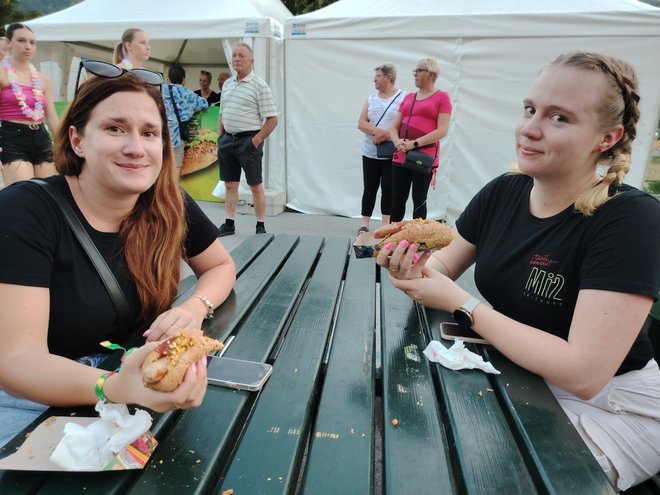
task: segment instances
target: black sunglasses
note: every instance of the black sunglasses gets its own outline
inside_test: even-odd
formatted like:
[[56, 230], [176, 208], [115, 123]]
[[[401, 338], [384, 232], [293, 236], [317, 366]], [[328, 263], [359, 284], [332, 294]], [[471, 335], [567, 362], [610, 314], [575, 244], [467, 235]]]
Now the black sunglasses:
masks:
[[139, 68], [128, 70], [107, 62], [85, 59], [81, 59], [76, 79], [75, 94], [78, 91], [81, 73], [83, 68], [90, 74], [100, 77], [109, 78], [116, 78], [121, 76], [126, 73], [132, 74], [138, 77], [148, 84], [158, 86], [161, 88], [164, 81], [163, 75], [161, 73]]

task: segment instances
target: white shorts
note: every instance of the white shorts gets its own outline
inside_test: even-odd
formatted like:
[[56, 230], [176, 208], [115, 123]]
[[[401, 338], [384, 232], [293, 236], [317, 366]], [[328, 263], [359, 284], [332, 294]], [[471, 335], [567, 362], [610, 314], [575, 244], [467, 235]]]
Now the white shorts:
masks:
[[598, 462], [619, 490], [625, 490], [650, 478], [660, 471], [660, 370], [656, 361], [652, 360], [642, 369], [615, 376], [592, 400], [584, 401], [549, 383], [549, 387]]

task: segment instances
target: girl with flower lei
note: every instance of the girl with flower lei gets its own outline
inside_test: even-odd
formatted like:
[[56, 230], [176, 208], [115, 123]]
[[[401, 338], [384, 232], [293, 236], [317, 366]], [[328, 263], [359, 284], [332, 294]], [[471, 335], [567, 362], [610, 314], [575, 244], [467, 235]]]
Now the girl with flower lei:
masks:
[[31, 61], [36, 52], [36, 39], [32, 30], [24, 24], [15, 23], [6, 28], [7, 52], [0, 64], [0, 159], [2, 163], [2, 174], [5, 186], [20, 180], [26, 180], [36, 177], [46, 177], [56, 174], [53, 159], [52, 143], [44, 122], [53, 134], [59, 122], [54, 107], [50, 81], [45, 75], [37, 71]]
[[138, 68], [144, 68], [145, 62], [149, 59], [150, 53], [149, 38], [146, 32], [137, 28], [130, 28], [125, 30], [122, 36], [122, 41], [116, 45], [114, 52], [113, 59], [114, 64], [127, 70]]

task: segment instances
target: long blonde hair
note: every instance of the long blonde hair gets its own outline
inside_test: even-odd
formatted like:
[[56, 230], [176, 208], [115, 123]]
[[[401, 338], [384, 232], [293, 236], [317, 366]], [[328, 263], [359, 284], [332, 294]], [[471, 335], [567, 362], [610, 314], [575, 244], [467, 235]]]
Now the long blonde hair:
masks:
[[600, 130], [605, 133], [622, 124], [624, 131], [622, 137], [612, 148], [601, 153], [598, 163], [609, 162], [607, 171], [601, 182], [578, 197], [575, 203], [575, 209], [587, 216], [592, 215], [596, 209], [610, 199], [609, 186], [622, 184], [631, 166], [632, 143], [636, 136], [636, 126], [640, 116], [638, 86], [637, 78], [633, 68], [622, 60], [605, 55], [592, 52], [575, 51], [570, 53], [561, 55], [549, 65], [556, 66], [573, 67], [583, 70], [600, 71], [608, 81], [607, 89], [601, 96], [598, 110]]
[[171, 146], [166, 114], [161, 95], [157, 88], [128, 73], [116, 78], [93, 77], [82, 84], [72, 102], [64, 114], [55, 136], [55, 165], [60, 174], [68, 176], [80, 176], [85, 161], [74, 152], [67, 133], [71, 125], [83, 136], [94, 107], [117, 92], [142, 92], [151, 97], [157, 105], [162, 123], [163, 155], [162, 169], [153, 186], [141, 194], [133, 210], [120, 224], [119, 235], [127, 267], [135, 281], [141, 305], [140, 319], [146, 323], [170, 307], [175, 296], [180, 273], [180, 262], [184, 254], [184, 244], [186, 229], [183, 195], [176, 178], [173, 151]]

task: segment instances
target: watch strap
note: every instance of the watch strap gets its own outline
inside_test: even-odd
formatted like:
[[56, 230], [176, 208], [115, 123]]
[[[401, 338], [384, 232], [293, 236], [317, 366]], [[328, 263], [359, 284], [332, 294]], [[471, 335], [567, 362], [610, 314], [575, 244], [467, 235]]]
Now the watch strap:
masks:
[[463, 310], [471, 315], [474, 310], [481, 302], [477, 297], [471, 296], [469, 300], [461, 306]]

